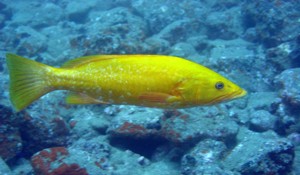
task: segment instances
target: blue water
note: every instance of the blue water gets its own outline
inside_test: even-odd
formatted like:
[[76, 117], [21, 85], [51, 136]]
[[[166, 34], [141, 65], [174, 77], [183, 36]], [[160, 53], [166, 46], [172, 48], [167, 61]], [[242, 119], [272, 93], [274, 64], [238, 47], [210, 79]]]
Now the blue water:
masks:
[[[0, 96], [0, 174], [36, 175], [53, 174], [109, 174], [113, 175], [140, 174], [172, 175], [233, 174], [251, 175], [270, 174], [300, 174], [299, 164], [300, 126], [300, 2], [296, 0], [267, 0], [263, 1], [237, 0], [152, 0], [115, 0], [111, 1], [99, 0], [80, 1], [2, 0], [0, 4], [0, 75], [2, 92]], [[64, 100], [68, 91], [56, 91], [46, 94], [21, 112], [17, 112], [10, 101], [9, 86], [10, 79], [5, 59], [7, 53], [13, 53], [51, 66], [58, 67], [68, 60], [88, 55], [109, 54], [156, 54], [178, 56], [208, 67], [229, 79], [248, 91], [247, 96], [217, 105], [171, 110], [124, 105], [68, 105]]]

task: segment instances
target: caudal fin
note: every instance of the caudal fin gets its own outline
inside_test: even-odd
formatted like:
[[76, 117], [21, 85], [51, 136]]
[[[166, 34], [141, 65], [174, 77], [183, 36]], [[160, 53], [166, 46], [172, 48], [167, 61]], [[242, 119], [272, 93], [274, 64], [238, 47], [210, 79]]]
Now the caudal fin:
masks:
[[10, 78], [10, 98], [12, 103], [17, 111], [19, 111], [25, 108], [43, 95], [47, 93], [52, 90], [48, 86], [46, 80], [45, 81], [47, 69], [51, 67], [46, 65], [30, 60], [14, 54], [6, 54], [6, 60], [9, 72]]

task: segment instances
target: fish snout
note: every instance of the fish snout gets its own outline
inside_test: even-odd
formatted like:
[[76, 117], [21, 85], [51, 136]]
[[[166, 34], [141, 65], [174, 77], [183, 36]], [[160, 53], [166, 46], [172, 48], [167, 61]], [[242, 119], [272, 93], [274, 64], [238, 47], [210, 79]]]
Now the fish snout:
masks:
[[247, 91], [241, 88], [240, 88], [233, 94], [232, 98], [239, 98], [244, 96], [247, 95]]

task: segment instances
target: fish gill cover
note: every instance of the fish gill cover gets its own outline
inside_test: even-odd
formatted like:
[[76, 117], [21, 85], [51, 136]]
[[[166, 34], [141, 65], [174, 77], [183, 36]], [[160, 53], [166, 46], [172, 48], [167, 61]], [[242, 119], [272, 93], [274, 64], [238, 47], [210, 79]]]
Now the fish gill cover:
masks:
[[[2, 0], [0, 4], [0, 77], [1, 81], [0, 106], [0, 174], [35, 174], [40, 175], [89, 174], [93, 175], [110, 174], [118, 175], [129, 174], [183, 175], [206, 174], [256, 174], [276, 174], [280, 175], [299, 174], [300, 117], [300, 4], [298, 0], [273, 0], [263, 1], [213, 0], [209, 1], [187, 0], [117, 0], [111, 1], [99, 0], [79, 1], [61, 0], [42, 1]], [[66, 91], [55, 91], [45, 95], [21, 112], [16, 113], [10, 100], [9, 87], [9, 72], [5, 59], [7, 53], [14, 53], [41, 63], [57, 67], [74, 58], [91, 55], [116, 54], [166, 55], [182, 57], [207, 67], [227, 78], [248, 91], [247, 97], [217, 105], [182, 109], [166, 109], [121, 105], [98, 104], [94, 105], [70, 105], [65, 103]], [[26, 66], [13, 65], [15, 70]]]

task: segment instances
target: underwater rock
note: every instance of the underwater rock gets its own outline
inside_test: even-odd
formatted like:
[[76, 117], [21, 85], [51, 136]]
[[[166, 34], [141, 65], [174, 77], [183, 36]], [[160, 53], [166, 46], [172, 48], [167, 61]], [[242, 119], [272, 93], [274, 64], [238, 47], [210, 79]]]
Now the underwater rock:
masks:
[[298, 19], [300, 16], [298, 12], [300, 7], [296, 1], [279, 1], [274, 0], [270, 1], [259, 1], [255, 2], [251, 1], [246, 1], [242, 6], [241, 10], [243, 17], [243, 25], [246, 33], [244, 38], [252, 42], [258, 42], [262, 43], [264, 47], [269, 48], [278, 46], [282, 41], [286, 41], [296, 37], [299, 32], [299, 25], [295, 23], [294, 19]]
[[179, 115], [172, 115], [171, 117], [163, 119], [161, 133], [162, 137], [166, 138], [170, 142], [180, 145], [186, 145], [191, 146], [203, 139], [209, 138], [217, 140], [221, 140], [226, 143], [234, 141], [236, 135], [238, 131], [238, 126], [234, 121], [229, 121], [222, 116], [222, 112], [217, 110], [213, 108], [206, 108], [197, 114], [188, 112], [183, 112]]
[[[186, 42], [187, 43], [193, 46], [196, 51], [201, 55], [207, 55], [211, 54], [211, 51], [213, 48], [214, 47], [207, 38], [207, 36], [205, 35], [201, 36], [201, 35], [199, 36], [193, 36], [188, 38]], [[202, 61], [196, 61], [199, 62], [201, 64], [204, 62]], [[203, 59], [205, 58], [200, 58]], [[198, 59], [200, 59], [199, 57]]]
[[0, 10], [4, 10], [7, 6], [6, 4], [1, 2], [0, 5]]
[[229, 174], [225, 170], [220, 167], [220, 161], [227, 148], [226, 149], [226, 145], [222, 142], [214, 140], [208, 139], [200, 142], [189, 152], [182, 157], [181, 164], [181, 172], [183, 175], [206, 174], [222, 175], [226, 175]]
[[286, 137], [296, 146], [300, 146], [300, 134], [298, 133], [292, 133]]
[[155, 135], [156, 131], [155, 128], [153, 131], [152, 129], [148, 130], [147, 131], [146, 127], [142, 125], [144, 124], [137, 124], [125, 121], [122, 125], [115, 130], [112, 131], [110, 130], [109, 134], [113, 135], [115, 137], [120, 137], [120, 136], [124, 137], [128, 136], [129, 137], [138, 138], [142, 138], [149, 137]]
[[181, 57], [184, 58], [191, 60], [195, 62], [201, 62], [201, 56], [200, 56], [192, 45], [187, 43], [177, 43], [171, 48], [171, 52], [170, 55], [175, 56]]
[[261, 132], [263, 132], [269, 130], [274, 129], [276, 123], [277, 117], [271, 114], [267, 111], [263, 110], [258, 110], [251, 113], [250, 114], [250, 123], [249, 128], [254, 131]]
[[0, 155], [0, 174], [3, 175], [12, 175], [12, 173], [10, 169], [3, 159], [2, 159]]
[[161, 122], [160, 123], [161, 110], [157, 109], [141, 108], [133, 106], [128, 108], [124, 107], [114, 118], [107, 131], [109, 138], [110, 144], [115, 147], [125, 148], [143, 156], [150, 158], [153, 153], [158, 146], [164, 144], [165, 139], [160, 136]]
[[28, 115], [24, 116], [24, 120], [20, 125], [20, 130], [22, 139], [24, 143], [23, 154], [26, 157], [30, 156], [36, 152], [42, 149], [50, 147], [58, 146], [62, 146], [66, 145], [67, 142], [70, 134], [69, 128], [64, 119], [60, 117], [48, 118], [41, 116], [38, 117], [36, 116], [33, 117], [27, 114]]
[[100, 175], [107, 174], [107, 170], [113, 170], [108, 161], [110, 154], [110, 148], [107, 144], [103, 143], [103, 139], [96, 138], [90, 140], [86, 140], [82, 139], [76, 141], [72, 146], [68, 148], [64, 147], [54, 147], [42, 150], [38, 152], [31, 157], [31, 163], [33, 167], [35, 174], [44, 175], [64, 175], [68, 174], [77, 175], [81, 175], [96, 174]]
[[174, 22], [170, 24], [160, 31], [156, 36], [157, 37], [166, 40], [172, 45], [173, 45], [180, 42], [184, 42], [187, 38], [193, 34], [193, 30], [199, 26], [198, 22], [193, 21], [189, 19], [183, 19]]
[[[238, 121], [247, 125], [252, 130], [258, 132], [263, 132], [270, 129], [274, 130], [278, 134], [282, 135], [286, 135], [291, 126], [291, 125], [295, 124], [295, 118], [291, 115], [287, 105], [284, 104], [283, 99], [279, 98], [278, 92], [257, 92], [255, 93], [250, 93], [248, 96], [248, 100], [247, 111], [242, 111], [238, 112]], [[258, 116], [261, 115], [261, 117]]]
[[[138, 1], [132, 0], [131, 3], [133, 9], [141, 16], [142, 16], [148, 21], [151, 35], [155, 34], [159, 32], [168, 25], [178, 20], [185, 19], [183, 18], [188, 18], [189, 16], [198, 15], [200, 20], [200, 18], [206, 11], [206, 10], [205, 6], [201, 6], [202, 2], [198, 2], [188, 1], [182, 4], [177, 2], [173, 0], [168, 0], [164, 1], [156, 0], [150, 1], [144, 0]], [[178, 8], [172, 8], [174, 7], [172, 6], [176, 7]], [[179, 36], [181, 35], [176, 35]]]
[[291, 44], [288, 41], [287, 43], [283, 43], [275, 47], [268, 49], [266, 55], [267, 61], [274, 64], [274, 66], [276, 66], [278, 71], [282, 71], [291, 67], [292, 67], [292, 61], [289, 56], [292, 51], [293, 51], [292, 48]]
[[213, 12], [209, 13], [206, 19], [205, 20], [205, 26], [207, 26], [207, 35], [208, 39], [212, 40], [217, 39], [231, 40], [237, 38], [241, 34], [243, 30], [242, 29], [240, 20], [241, 16], [239, 7], [235, 7], [237, 8], [232, 9]]
[[295, 39], [295, 40], [296, 41], [292, 42], [291, 47], [291, 51], [289, 55], [289, 56], [292, 61], [292, 67], [300, 67], [300, 33]]
[[[168, 166], [164, 161], [164, 158], [154, 163], [150, 161], [147, 157], [140, 155], [129, 150], [125, 147], [116, 148], [107, 144], [107, 136], [98, 136], [96, 137], [86, 138], [82, 138], [73, 142], [71, 147], [68, 148], [70, 154], [68, 158], [65, 159], [66, 161], [75, 162], [82, 167], [86, 168], [87, 174], [114, 174], [118, 175], [129, 174], [143, 174], [146, 172], [149, 174], [157, 174], [163, 175], [174, 174], [178, 173], [177, 169], [172, 166]], [[144, 146], [145, 151], [146, 150], [150, 149], [151, 145], [149, 144]], [[130, 142], [130, 139], [126, 140], [126, 141]]]
[[258, 110], [263, 110], [267, 111], [271, 113], [274, 113], [278, 108], [281, 103], [281, 100], [276, 92], [253, 92], [255, 93], [250, 93], [248, 96], [248, 110], [250, 110], [252, 112]]
[[109, 144], [105, 142], [105, 137], [97, 136], [89, 139], [81, 138], [73, 142], [71, 146], [67, 149], [78, 150], [80, 150], [85, 152], [94, 158], [98, 160], [103, 159], [108, 159], [111, 155], [111, 146], [107, 145]]
[[31, 57], [35, 56], [46, 49], [47, 48], [46, 43], [47, 37], [33, 28], [32, 28], [28, 26], [19, 26], [19, 27], [15, 29], [15, 30], [18, 40], [19, 43], [16, 49], [17, 53], [24, 56]]
[[30, 159], [24, 158], [23, 157], [21, 158], [17, 157], [19, 158], [13, 160], [13, 166], [10, 160], [9, 164], [11, 169], [12, 175], [24, 175], [22, 174], [26, 175], [34, 173], [33, 172], [33, 168], [31, 164]]
[[[152, 145], [154, 149], [167, 141], [178, 146], [183, 145], [190, 147], [197, 143], [198, 141], [206, 138], [210, 138], [223, 141], [228, 143], [235, 139], [235, 137], [238, 131], [238, 125], [234, 122], [221, 117], [221, 112], [214, 108], [203, 109], [203, 112], [194, 113], [183, 110], [167, 110], [162, 114], [160, 110], [151, 110], [137, 111], [132, 114], [126, 115], [122, 112], [116, 116], [116, 120], [114, 120], [112, 125], [108, 128], [108, 133], [112, 141], [124, 146], [128, 144], [130, 139], [137, 145], [141, 143]], [[152, 151], [149, 149], [148, 153], [151, 154]], [[200, 117], [199, 113], [203, 114]], [[219, 117], [221, 119], [215, 119]]]
[[[110, 123], [109, 118], [113, 117], [111, 116], [107, 116], [109, 115], [105, 113], [105, 109], [110, 108], [108, 107], [113, 107], [111, 106], [104, 108], [104, 109], [98, 106], [94, 106], [90, 106], [82, 107], [78, 107], [72, 115], [72, 117], [69, 121], [69, 123], [71, 130], [70, 129], [72, 137], [83, 138], [90, 137], [92, 136], [105, 135], [107, 130]], [[70, 139], [73, 140], [74, 138]]]
[[295, 156], [296, 154], [295, 158], [294, 163], [294, 170], [295, 174], [300, 174], [300, 150], [298, 149], [295, 150]]
[[4, 27], [5, 17], [6, 19], [5, 15], [0, 13], [0, 29], [1, 29]]
[[[84, 54], [84, 50], [89, 49], [83, 46], [82, 47], [78, 45], [76, 49], [73, 48], [70, 42], [70, 40], [76, 36], [80, 35], [81, 34], [76, 34], [72, 35], [77, 31], [81, 31], [83, 27], [80, 25], [78, 25], [73, 22], [68, 22], [64, 23], [59, 23], [59, 24], [43, 28], [43, 30], [41, 30], [41, 33], [48, 38], [54, 38], [45, 42], [44, 42], [46, 46], [46, 51], [44, 52], [39, 52], [38, 54], [41, 60], [38, 61], [51, 65], [61, 66], [63, 63], [71, 58], [75, 58]], [[82, 49], [77, 49], [80, 47]]]
[[108, 128], [110, 124], [110, 122], [104, 117], [103, 116], [96, 118], [92, 118], [90, 121], [90, 126], [100, 134], [105, 135]]
[[239, 1], [233, 0], [212, 0], [208, 2], [207, 2], [209, 6], [214, 7], [212, 8], [223, 9], [229, 9], [238, 5], [239, 3]]
[[161, 111], [160, 109], [142, 108], [134, 106], [130, 106], [129, 108], [125, 107], [123, 107], [119, 109], [120, 111], [116, 115], [112, 123], [109, 127], [107, 132], [110, 136], [115, 137], [127, 137], [127, 136], [135, 138], [145, 138], [150, 136], [157, 135], [159, 130], [161, 129], [161, 125], [160, 121]]
[[22, 148], [22, 141], [20, 135], [17, 128], [9, 127], [11, 126], [6, 126], [2, 125], [1, 127], [0, 125], [0, 155], [4, 160], [8, 160], [11, 159], [21, 152]]
[[224, 168], [229, 170], [238, 172], [245, 175], [252, 174], [258, 174], [265, 175], [270, 174], [287, 175], [291, 172], [294, 158], [294, 147], [292, 143], [286, 139], [278, 137], [274, 132], [270, 131], [265, 132], [261, 134], [256, 133], [241, 127], [238, 137], [239, 143], [227, 154], [223, 160], [223, 164]]
[[81, 175], [88, 175], [88, 174], [85, 168], [81, 168], [76, 162], [78, 161], [68, 162], [66, 162], [66, 160], [70, 154], [68, 150], [64, 147], [54, 147], [46, 149], [45, 149], [39, 152], [32, 156], [31, 161], [35, 174], [44, 175], [62, 175], [66, 174]]
[[13, 13], [12, 19], [11, 23], [15, 25], [22, 26], [22, 25], [26, 26], [30, 26], [36, 28], [42, 28], [48, 26], [57, 24], [63, 17], [63, 9], [59, 6], [53, 3], [49, 2], [45, 2], [41, 4], [37, 2], [27, 3], [26, 2], [10, 3], [9, 1], [8, 6], [14, 11], [20, 11], [20, 9], [24, 9], [25, 10], [20, 13]]
[[144, 47], [144, 51], [145, 53], [154, 54], [165, 54], [170, 52], [170, 43], [167, 41], [160, 38], [154, 36], [154, 37], [147, 38], [145, 41]]
[[5, 161], [7, 161], [15, 157], [16, 155], [20, 153], [23, 147], [23, 146], [19, 130], [18, 129], [18, 124], [15, 119], [16, 119], [16, 117], [11, 109], [6, 107], [2, 105], [0, 105], [0, 157]]
[[140, 42], [146, 38], [147, 32], [147, 23], [138, 16], [134, 15], [130, 10], [124, 7], [117, 7], [112, 9], [104, 11], [91, 11], [88, 16], [86, 24], [83, 29], [86, 34], [81, 34], [74, 38], [70, 40], [71, 46], [77, 49], [79, 47], [87, 48], [89, 49], [84, 49], [85, 51], [84, 55], [105, 54], [109, 54], [116, 53], [120, 54], [139, 53], [143, 53], [143, 48]]
[[275, 82], [278, 86], [280, 90], [279, 94], [283, 101], [285, 103], [291, 107], [297, 109], [299, 109], [300, 105], [300, 68], [296, 68], [294, 69], [288, 69], [284, 71], [275, 78]]
[[70, 1], [67, 5], [65, 9], [65, 13], [66, 13], [70, 21], [72, 21], [76, 23], [84, 23], [86, 20], [90, 11], [97, 5], [97, 1], [91, 0], [84, 3], [76, 1]]

